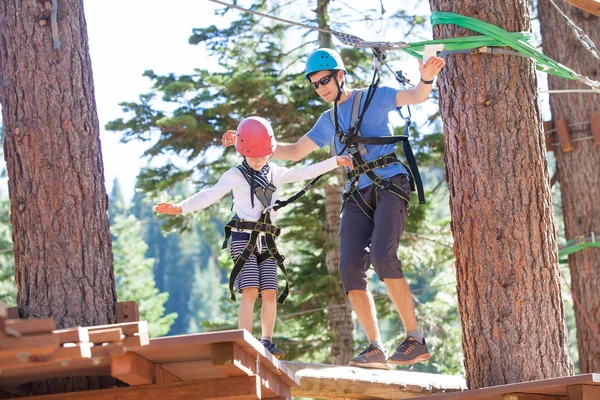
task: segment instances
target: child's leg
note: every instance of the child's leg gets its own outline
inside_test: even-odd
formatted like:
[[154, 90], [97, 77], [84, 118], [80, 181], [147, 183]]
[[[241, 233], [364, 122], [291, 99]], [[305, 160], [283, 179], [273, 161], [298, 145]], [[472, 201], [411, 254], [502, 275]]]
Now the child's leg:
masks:
[[274, 330], [276, 316], [277, 310], [277, 302], [276, 304], [277, 290], [264, 290], [260, 292], [262, 297], [261, 315], [262, 337], [272, 338]]
[[242, 293], [242, 297], [239, 308], [238, 313], [238, 323], [239, 329], [245, 329], [252, 334], [253, 316], [253, 312], [255, 303], [258, 296], [258, 287], [248, 287], [243, 289]]

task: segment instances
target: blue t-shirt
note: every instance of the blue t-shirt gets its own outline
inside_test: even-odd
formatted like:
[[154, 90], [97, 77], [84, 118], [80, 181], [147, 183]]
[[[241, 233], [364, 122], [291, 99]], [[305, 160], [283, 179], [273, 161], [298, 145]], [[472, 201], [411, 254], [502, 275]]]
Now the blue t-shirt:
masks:
[[[393, 127], [389, 117], [390, 112], [396, 112], [396, 89], [389, 87], [382, 86], [378, 87], [361, 123], [360, 130], [363, 137], [393, 136]], [[306, 135], [321, 148], [330, 144], [335, 133], [334, 121], [330, 118], [329, 111], [325, 111], [319, 118], [313, 127]], [[348, 99], [338, 106], [338, 123], [343, 132], [347, 132], [350, 126], [352, 114], [352, 106], [357, 90], [354, 90]], [[367, 154], [362, 157], [368, 162], [396, 151], [396, 143], [386, 145], [366, 145]], [[374, 169], [375, 173], [384, 178], [389, 178], [398, 174], [409, 174], [406, 169], [401, 163], [395, 163], [382, 168]], [[358, 190], [371, 185], [371, 180], [363, 173], [359, 179]], [[336, 155], [342, 150], [343, 146], [336, 137], [335, 141]], [[363, 109], [366, 97], [366, 91], [362, 94], [360, 111]]]

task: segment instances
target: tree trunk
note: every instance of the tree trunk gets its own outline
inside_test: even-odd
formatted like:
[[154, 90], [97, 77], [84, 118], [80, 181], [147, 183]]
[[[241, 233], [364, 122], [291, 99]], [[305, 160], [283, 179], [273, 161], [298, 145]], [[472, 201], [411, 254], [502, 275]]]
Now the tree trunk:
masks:
[[19, 310], [21, 317], [53, 317], [58, 328], [113, 323], [116, 295], [103, 169], [91, 66], [82, 0], [58, 2], [58, 34], [61, 48], [54, 51], [51, 30], [51, 2], [0, 0], [0, 77], [0, 99], [5, 127], [5, 155], [8, 173]]
[[[333, 338], [331, 347], [330, 364], [345, 365], [353, 358], [353, 330], [352, 309], [348, 298], [341, 285], [339, 282], [331, 288], [328, 312], [330, 326]], [[330, 172], [326, 185], [326, 229], [328, 238], [328, 245], [326, 253], [326, 265], [328, 273], [337, 277], [339, 260], [339, 243], [340, 209], [341, 209], [344, 177], [342, 168]]]
[[[331, 346], [330, 360], [331, 364], [346, 365], [353, 357], [353, 333], [354, 327], [352, 317], [352, 309], [348, 298], [339, 281], [331, 290], [328, 310], [329, 324], [333, 338]], [[339, 253], [339, 236], [341, 201], [344, 189], [342, 169], [332, 171], [325, 185], [326, 189], [326, 227], [329, 245], [326, 255], [326, 266], [329, 274], [337, 277], [338, 273]], [[328, 9], [330, 0], [318, 0], [316, 11], [319, 28], [329, 29], [329, 20]], [[330, 33], [319, 32], [318, 38], [320, 47], [334, 48]]]
[[[557, 169], [561, 190], [562, 208], [565, 225], [565, 235], [567, 240], [579, 237], [589, 237], [593, 231], [598, 241], [600, 238], [600, 148], [590, 139], [592, 135], [589, 124], [570, 128], [574, 139], [589, 138], [573, 142], [574, 152], [564, 152], [557, 146], [553, 147], [557, 162]], [[571, 274], [571, 287], [582, 308], [575, 306], [579, 360], [580, 373], [600, 372], [600, 345], [592, 330], [600, 331], [600, 298], [597, 291], [600, 286], [600, 248], [588, 248], [569, 256], [569, 267]], [[600, 72], [599, 61], [580, 44], [564, 19], [548, 1], [544, 0], [539, 3], [539, 15], [544, 44], [552, 43], [544, 47], [544, 53], [575, 71], [594, 80], [600, 80]], [[600, 111], [600, 95], [582, 93], [564, 94], [550, 94], [550, 103], [553, 120], [566, 119], [570, 125], [589, 120], [589, 112]], [[597, 44], [600, 40], [600, 18], [592, 16], [584, 16], [583, 12], [561, 2], [557, 2], [565, 14]], [[583, 88], [578, 82], [549, 76], [548, 87], [553, 90]], [[593, 327], [589, 326], [581, 310], [590, 317]]]
[[[446, 163], [457, 274], [457, 292], [462, 324], [467, 385], [476, 388], [568, 375], [572, 373], [559, 280], [557, 245], [550, 193], [548, 170], [541, 125], [534, 66], [532, 62], [518, 57], [481, 54], [471, 55], [460, 54], [446, 57], [447, 66], [443, 69], [438, 82], [440, 90], [440, 109], [445, 128]], [[526, 0], [496, 1], [492, 0], [478, 1], [430, 0], [431, 11], [448, 11], [483, 20], [511, 32], [531, 29]], [[452, 24], [434, 27], [434, 38], [452, 38], [476, 34]]]

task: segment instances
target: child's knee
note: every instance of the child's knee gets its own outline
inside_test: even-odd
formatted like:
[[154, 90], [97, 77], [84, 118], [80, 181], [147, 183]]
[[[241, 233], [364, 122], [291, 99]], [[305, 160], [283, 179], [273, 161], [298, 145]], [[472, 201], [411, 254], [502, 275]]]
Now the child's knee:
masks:
[[262, 290], [261, 293], [261, 295], [263, 302], [276, 302], [277, 291], [275, 290]]
[[242, 293], [242, 300], [246, 300], [255, 301], [258, 297], [258, 295], [259, 291], [257, 287], [249, 287], [243, 289], [241, 295]]

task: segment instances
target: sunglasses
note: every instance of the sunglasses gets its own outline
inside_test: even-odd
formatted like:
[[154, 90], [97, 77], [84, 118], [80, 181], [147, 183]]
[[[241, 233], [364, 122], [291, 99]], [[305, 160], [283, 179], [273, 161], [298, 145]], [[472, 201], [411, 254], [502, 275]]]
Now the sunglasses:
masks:
[[323, 77], [317, 81], [313, 82], [311, 82], [312, 87], [316, 90], [318, 89], [320, 85], [326, 85], [330, 83], [332, 78], [334, 77], [334, 74], [330, 74]]

